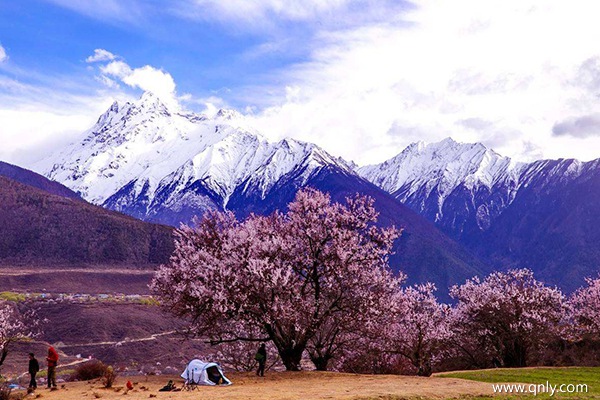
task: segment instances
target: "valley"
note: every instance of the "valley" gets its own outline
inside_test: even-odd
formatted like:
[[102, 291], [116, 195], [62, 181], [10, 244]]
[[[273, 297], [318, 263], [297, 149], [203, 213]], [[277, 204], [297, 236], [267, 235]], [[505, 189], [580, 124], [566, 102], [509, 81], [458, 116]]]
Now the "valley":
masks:
[[179, 369], [187, 360], [200, 352], [204, 347], [203, 342], [186, 340], [175, 332], [183, 328], [183, 322], [164, 312], [150, 294], [148, 286], [154, 274], [153, 266], [142, 268], [138, 265], [93, 265], [79, 264], [46, 265], [39, 263], [25, 266], [13, 265], [0, 267], [0, 300], [16, 301], [19, 307], [34, 310], [41, 322], [33, 343], [17, 343], [3, 366], [3, 373], [11, 375], [23, 370], [26, 353], [34, 349], [39, 356], [45, 354], [47, 344], [54, 345], [63, 355], [66, 362], [77, 362], [92, 357], [134, 372], [145, 371], [161, 372], [168, 367]]

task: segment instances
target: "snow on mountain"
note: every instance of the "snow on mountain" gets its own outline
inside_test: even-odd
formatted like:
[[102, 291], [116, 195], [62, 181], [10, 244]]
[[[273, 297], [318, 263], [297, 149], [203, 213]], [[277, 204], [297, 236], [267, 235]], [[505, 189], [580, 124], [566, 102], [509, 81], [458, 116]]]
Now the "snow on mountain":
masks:
[[490, 228], [492, 224], [513, 202], [522, 189], [532, 186], [541, 191], [546, 187], [554, 188], [559, 182], [570, 182], [585, 172], [587, 164], [576, 160], [542, 160], [531, 163], [521, 163], [502, 156], [480, 143], [461, 144], [449, 138], [436, 143], [427, 144], [420, 142], [411, 144], [398, 155], [380, 164], [362, 167], [357, 170], [360, 175], [392, 194], [396, 198], [430, 220], [447, 233], [466, 244], [479, 240], [479, 235]]
[[342, 161], [331, 156], [315, 145], [288, 139], [275, 143], [270, 142], [249, 126], [240, 114], [232, 110], [220, 110], [212, 117], [190, 113], [173, 112], [153, 94], [146, 93], [135, 103], [114, 103], [85, 134], [82, 142], [73, 144], [61, 152], [41, 162], [36, 168], [49, 177], [78, 192], [89, 201], [142, 218], [155, 214], [166, 207], [175, 212], [185, 207], [214, 208], [226, 208], [229, 197], [240, 185], [260, 191], [263, 197], [277, 181], [300, 165], [304, 165], [304, 179], [321, 167], [332, 164], [349, 171], [351, 167]]
[[490, 188], [503, 179], [516, 179], [523, 164], [514, 162], [510, 158], [502, 156], [480, 143], [467, 144], [459, 143], [449, 137], [437, 143], [427, 144], [423, 142], [413, 143], [398, 155], [382, 163], [358, 168], [359, 174], [389, 192], [400, 194], [400, 199], [404, 200], [423, 187], [427, 196], [436, 188], [442, 202], [457, 186], [462, 185], [470, 189], [482, 185]]
[[454, 237], [460, 238], [467, 232], [487, 229], [491, 223], [513, 200], [518, 188], [520, 173], [526, 165], [502, 156], [480, 143], [468, 144], [459, 143], [449, 138], [436, 143], [428, 144], [421, 142], [413, 143], [398, 155], [380, 164], [367, 166], [357, 169], [360, 175], [392, 194], [398, 199], [437, 224]]
[[[177, 226], [210, 209], [228, 209], [243, 217], [251, 213], [268, 213], [286, 206], [301, 186], [310, 185], [328, 192], [338, 201], [358, 191], [375, 197], [381, 221], [406, 228], [397, 244], [395, 265], [420, 281], [432, 279], [443, 288], [477, 274], [477, 270], [486, 267], [462, 249], [462, 245], [496, 267], [519, 266], [530, 267], [553, 283], [577, 283], [577, 277], [596, 275], [600, 253], [590, 251], [600, 238], [599, 215], [596, 205], [600, 189], [600, 160], [583, 163], [576, 160], [540, 160], [526, 165], [502, 156], [480, 144], [462, 144], [449, 138], [437, 143], [413, 143], [395, 157], [380, 164], [361, 167], [332, 156], [316, 145], [289, 139], [271, 143], [251, 127], [242, 115], [232, 110], [220, 110], [211, 116], [172, 110], [151, 93], [145, 93], [139, 101], [113, 104], [84, 135], [83, 139], [38, 164], [36, 170], [78, 192], [88, 201], [143, 219]], [[426, 218], [458, 242], [451, 240], [422, 218]]]

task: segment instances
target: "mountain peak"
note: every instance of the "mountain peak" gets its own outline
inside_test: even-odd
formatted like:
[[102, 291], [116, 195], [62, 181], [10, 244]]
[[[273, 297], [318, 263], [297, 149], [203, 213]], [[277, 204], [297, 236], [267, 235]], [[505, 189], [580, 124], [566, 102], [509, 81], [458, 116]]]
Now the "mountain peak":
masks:
[[112, 104], [108, 111], [114, 112], [118, 112], [120, 107], [120, 104], [116, 99]]
[[439, 142], [438, 142], [439, 144], [452, 145], [459, 144], [459, 142], [455, 141], [452, 137], [449, 137], [445, 138]]
[[410, 145], [399, 154], [380, 164], [359, 168], [359, 174], [391, 193], [402, 190], [405, 196], [410, 196], [414, 193], [424, 189], [427, 194], [435, 189], [442, 199], [460, 185], [471, 187], [482, 185], [490, 187], [508, 171], [517, 168], [520, 164], [512, 162], [510, 158], [501, 156], [480, 143], [460, 143], [449, 137], [438, 142], [427, 144], [423, 142], [417, 142]]
[[243, 118], [243, 115], [237, 111], [232, 109], [219, 109], [215, 115], [215, 118], [225, 119], [226, 120], [239, 119]]
[[153, 207], [178, 207], [182, 204], [202, 204], [207, 207], [224, 207], [233, 193], [251, 179], [263, 197], [281, 178], [293, 172], [297, 178], [306, 180], [309, 175], [331, 163], [350, 172], [351, 168], [315, 145], [289, 139], [278, 143], [271, 142], [250, 126], [244, 116], [232, 109], [220, 109], [210, 118], [190, 113], [170, 112], [158, 96], [146, 91], [137, 102], [115, 103], [88, 132], [83, 142], [73, 144], [58, 157], [60, 162], [53, 162], [42, 169], [50, 177], [81, 193], [85, 199], [97, 204], [109, 204], [113, 209], [121, 210], [139, 200], [147, 213]]
[[140, 100], [155, 99], [159, 98], [158, 97], [154, 92], [150, 91], [144, 91], [140, 97]]
[[407, 152], [419, 152], [423, 150], [423, 149], [427, 144], [423, 141], [418, 141], [410, 144], [402, 151], [402, 153]]
[[157, 110], [165, 112], [168, 112], [168, 108], [165, 102], [162, 101], [157, 95], [152, 92], [146, 91], [142, 95], [138, 101], [134, 103], [138, 108], [150, 110]]

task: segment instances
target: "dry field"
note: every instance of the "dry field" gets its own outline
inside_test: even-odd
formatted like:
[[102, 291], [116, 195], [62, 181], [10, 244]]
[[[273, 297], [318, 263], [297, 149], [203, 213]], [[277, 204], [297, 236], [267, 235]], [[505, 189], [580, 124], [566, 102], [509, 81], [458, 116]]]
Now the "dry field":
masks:
[[[273, 400], [277, 399], [294, 400], [320, 399], [389, 400], [412, 398], [455, 398], [469, 396], [489, 395], [493, 392], [490, 384], [459, 379], [433, 377], [425, 378], [406, 376], [380, 375], [360, 375], [336, 373], [308, 372], [286, 373], [269, 373], [264, 379], [247, 373], [229, 373], [228, 377], [233, 381], [233, 385], [226, 387], [200, 387], [199, 391], [187, 392], [157, 392], [164, 385], [172, 378], [180, 388], [183, 382], [180, 378], [165, 376], [118, 378], [114, 389], [104, 389], [99, 381], [66, 383], [58, 391], [51, 391], [40, 387], [30, 398], [38, 398], [46, 400], [115, 399], [129, 399], [133, 400], [153, 398], [160, 399], [182, 399]], [[131, 380], [135, 385], [133, 390], [125, 393], [124, 387], [127, 379]]]
[[88, 294], [107, 293], [142, 294], [150, 294], [148, 286], [154, 274], [153, 269], [119, 268], [104, 266], [74, 268], [58, 267], [53, 268], [47, 267], [15, 267], [0, 266], [0, 291], [11, 291], [32, 293], [36, 292], [59, 293], [84, 293]]

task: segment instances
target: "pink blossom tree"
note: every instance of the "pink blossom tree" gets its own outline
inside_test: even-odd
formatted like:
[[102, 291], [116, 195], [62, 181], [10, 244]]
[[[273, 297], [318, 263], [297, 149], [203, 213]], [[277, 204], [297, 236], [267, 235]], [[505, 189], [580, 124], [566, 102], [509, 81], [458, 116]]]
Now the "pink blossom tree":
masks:
[[488, 358], [505, 367], [526, 367], [529, 352], [541, 348], [546, 341], [559, 335], [566, 308], [566, 303], [563, 295], [558, 289], [549, 287], [534, 279], [533, 273], [527, 269], [517, 269], [506, 272], [494, 272], [482, 281], [476, 277], [459, 286], [452, 287], [450, 293], [458, 302], [453, 312], [452, 328], [455, 334], [454, 341], [456, 348], [460, 348], [476, 361], [477, 353], [485, 353]]
[[398, 292], [395, 299], [395, 305], [394, 316], [391, 323], [387, 325], [382, 335], [386, 340], [387, 352], [405, 357], [414, 367], [419, 376], [430, 376], [435, 363], [440, 360], [448, 341], [452, 334], [449, 323], [450, 317], [450, 306], [440, 303], [435, 296], [436, 286], [430, 282], [405, 288]]
[[208, 338], [213, 344], [240, 341], [272, 341], [287, 370], [299, 370], [302, 355], [309, 345], [310, 354], [318, 369], [324, 369], [347, 333], [356, 327], [356, 319], [367, 325], [366, 316], [357, 317], [359, 313], [378, 315], [379, 300], [395, 289], [397, 282], [391, 275], [387, 264], [393, 241], [399, 235], [395, 228], [381, 229], [374, 226], [377, 216], [372, 199], [358, 196], [347, 199], [346, 204], [332, 203], [328, 195], [313, 189], [300, 190], [285, 215], [277, 212], [269, 216], [252, 215], [241, 223], [230, 213], [211, 212], [199, 221], [196, 228], [184, 227], [177, 232], [176, 248], [169, 264], [161, 267], [155, 276], [152, 287], [162, 298], [165, 305], [178, 315], [191, 318], [193, 332]]
[[12, 343], [31, 336], [27, 326], [19, 312], [17, 310], [15, 306], [7, 302], [0, 302], [0, 367], [3, 364], [9, 352], [9, 348]]
[[592, 279], [586, 278], [587, 286], [580, 288], [572, 294], [569, 299], [570, 311], [570, 318], [572, 323], [569, 330], [572, 337], [578, 339], [588, 336], [596, 338], [600, 336], [600, 278]]

